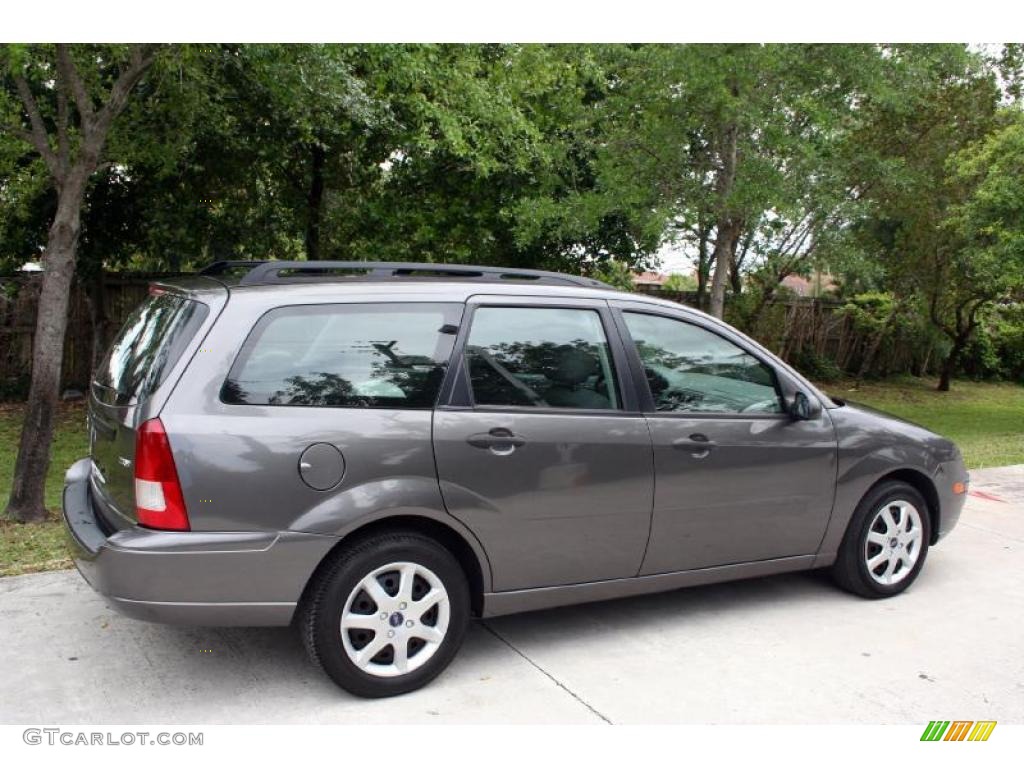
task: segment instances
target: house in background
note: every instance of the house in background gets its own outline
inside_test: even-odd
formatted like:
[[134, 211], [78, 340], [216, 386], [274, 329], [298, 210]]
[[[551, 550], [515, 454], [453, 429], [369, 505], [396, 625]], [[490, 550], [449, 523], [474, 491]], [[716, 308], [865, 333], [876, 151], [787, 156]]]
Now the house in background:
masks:
[[[786, 277], [780, 282], [780, 286], [800, 297], [819, 297], [833, 294], [838, 291], [838, 285], [830, 274], [816, 271], [808, 277], [792, 274]], [[665, 291], [665, 286], [672, 275], [658, 272], [645, 271], [632, 274], [634, 289], [638, 292], [649, 294], [659, 294]]]
[[633, 279], [634, 289], [639, 292], [646, 293], [658, 293], [662, 291], [665, 283], [668, 279], [670, 275], [654, 272], [641, 272], [633, 274]]
[[780, 282], [781, 286], [791, 291], [798, 296], [805, 297], [819, 297], [837, 292], [838, 286], [830, 274], [816, 271], [807, 278], [793, 274], [787, 276]]

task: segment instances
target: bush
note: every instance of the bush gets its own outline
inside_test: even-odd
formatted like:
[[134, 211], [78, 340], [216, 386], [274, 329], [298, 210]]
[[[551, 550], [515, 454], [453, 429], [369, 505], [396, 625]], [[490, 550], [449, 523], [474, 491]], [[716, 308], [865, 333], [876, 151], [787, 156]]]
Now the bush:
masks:
[[4, 378], [0, 378], [0, 402], [15, 401], [20, 402], [26, 400], [28, 396], [30, 385], [30, 375], [26, 373]]
[[608, 259], [598, 264], [594, 269], [592, 276], [620, 290], [631, 292], [635, 290], [632, 268], [626, 262], [613, 259]]
[[919, 299], [906, 299], [897, 307], [891, 293], [869, 292], [853, 296], [839, 311], [851, 319], [854, 331], [862, 340], [859, 352], [850, 363], [850, 373], [859, 371], [863, 356], [879, 333], [883, 334], [866, 376], [873, 377], [901, 374], [923, 375], [935, 369], [947, 353], [950, 345], [948, 339], [930, 323], [925, 309]]
[[844, 377], [844, 372], [832, 358], [819, 354], [812, 350], [807, 349], [799, 351], [792, 356], [792, 364], [804, 375], [813, 380], [827, 383], [836, 381]]
[[990, 311], [961, 354], [959, 366], [963, 373], [974, 379], [1001, 379], [1024, 382], [1024, 304], [1009, 304], [995, 307]]
[[697, 281], [695, 277], [691, 275], [682, 273], [671, 273], [668, 277], [663, 285], [663, 290], [670, 293], [685, 293], [692, 292], [697, 290]]

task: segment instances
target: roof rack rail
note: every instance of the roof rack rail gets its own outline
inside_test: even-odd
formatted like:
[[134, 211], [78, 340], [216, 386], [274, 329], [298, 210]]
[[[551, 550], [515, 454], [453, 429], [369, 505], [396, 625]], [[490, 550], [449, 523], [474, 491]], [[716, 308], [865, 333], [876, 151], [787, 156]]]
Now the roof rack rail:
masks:
[[266, 262], [259, 260], [217, 260], [202, 268], [197, 274], [211, 276], [222, 275], [228, 272], [245, 269], [250, 269]]
[[455, 264], [355, 261], [289, 261], [277, 260], [255, 261], [236, 261], [224, 260], [215, 262], [201, 270], [199, 274], [212, 276], [243, 269], [248, 270], [239, 278], [239, 285], [277, 284], [345, 279], [367, 279], [374, 280], [394, 278], [447, 277], [463, 280], [490, 281], [501, 280], [551, 284], [563, 284], [606, 289], [612, 286], [592, 278], [539, 270]]

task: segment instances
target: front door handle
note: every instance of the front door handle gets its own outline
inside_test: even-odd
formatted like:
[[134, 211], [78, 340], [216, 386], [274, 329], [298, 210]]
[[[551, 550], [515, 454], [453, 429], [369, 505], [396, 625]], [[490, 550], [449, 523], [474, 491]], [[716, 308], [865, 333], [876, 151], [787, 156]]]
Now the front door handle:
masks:
[[717, 445], [705, 435], [701, 433], [695, 433], [686, 438], [680, 438], [673, 441], [672, 445], [674, 449], [690, 451], [695, 458], [705, 458]]
[[483, 449], [489, 449], [493, 452], [500, 455], [506, 455], [512, 452], [515, 448], [523, 446], [526, 442], [524, 438], [515, 434], [506, 428], [495, 428], [486, 433], [473, 434], [466, 438], [466, 442], [473, 447]]

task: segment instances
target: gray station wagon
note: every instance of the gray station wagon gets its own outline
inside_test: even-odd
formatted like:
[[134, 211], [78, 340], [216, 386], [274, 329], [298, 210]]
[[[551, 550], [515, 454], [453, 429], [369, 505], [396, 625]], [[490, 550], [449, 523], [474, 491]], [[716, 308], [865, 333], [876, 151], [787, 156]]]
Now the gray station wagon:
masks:
[[914, 582], [932, 546], [957, 523], [969, 478], [955, 444], [919, 427], [828, 397], [773, 354], [720, 321], [668, 301], [622, 293], [592, 279], [538, 271], [428, 264], [220, 261], [196, 276], [155, 284], [111, 347], [90, 389], [90, 456], [71, 466], [65, 481], [64, 514], [78, 569], [120, 613], [148, 620], [192, 625], [297, 625], [312, 658], [343, 689], [369, 698], [403, 693], [427, 684], [451, 662], [472, 616], [484, 617], [827, 566], [842, 587], [871, 599], [896, 595]]

